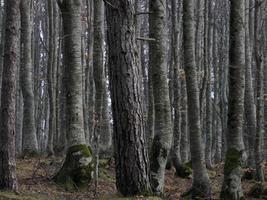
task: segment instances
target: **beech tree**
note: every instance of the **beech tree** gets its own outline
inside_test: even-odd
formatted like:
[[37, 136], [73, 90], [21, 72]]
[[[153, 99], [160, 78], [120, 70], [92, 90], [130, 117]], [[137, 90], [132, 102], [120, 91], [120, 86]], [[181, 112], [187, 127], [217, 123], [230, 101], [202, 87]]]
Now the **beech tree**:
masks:
[[244, 199], [244, 196], [241, 184], [243, 155], [244, 151], [242, 143], [243, 118], [244, 110], [244, 98], [245, 78], [244, 74], [245, 64], [245, 28], [244, 24], [245, 18], [245, 6], [244, 0], [239, 0], [235, 1], [230, 1], [230, 39], [229, 62], [229, 72], [228, 76], [229, 80], [229, 95], [228, 99], [229, 103], [228, 112], [228, 120], [227, 124], [228, 128], [227, 137], [227, 149], [225, 161], [224, 172], [224, 180], [221, 193], [221, 199], [234, 199], [232, 200]]
[[22, 148], [22, 152], [23, 156], [33, 156], [38, 154], [38, 146], [36, 134], [35, 117], [35, 109], [33, 87], [33, 73], [32, 50], [32, 28], [33, 24], [32, 17], [32, 0], [22, 0], [20, 5], [21, 15], [21, 48], [22, 52], [21, 59], [20, 78], [23, 97], [24, 104], [23, 109], [24, 107], [23, 116], [23, 123], [22, 136], [23, 134], [22, 143], [23, 141]]
[[207, 171], [205, 164], [205, 160], [204, 147], [202, 141], [201, 134], [200, 119], [200, 115], [199, 92], [197, 82], [197, 75], [195, 59], [195, 54], [194, 31], [194, 0], [183, 0], [183, 15], [184, 47], [184, 63], [187, 89], [188, 107], [188, 124], [190, 140], [190, 144], [191, 156], [193, 172], [193, 183], [191, 191], [191, 199], [202, 198], [209, 199], [211, 195], [211, 188], [209, 179]]
[[81, 50], [81, 0], [65, 0], [63, 1], [58, 1], [59, 6], [62, 14], [64, 35], [64, 47], [65, 83], [64, 81], [66, 92], [66, 132], [68, 143], [67, 154], [63, 166], [55, 177], [55, 181], [59, 184], [70, 190], [76, 190], [78, 186], [79, 190], [84, 190], [91, 179], [94, 163], [91, 149], [87, 147], [85, 138], [83, 113], [82, 94], [82, 81]]
[[167, 79], [167, 71], [166, 36], [166, 1], [154, 0], [149, 0], [149, 6], [151, 14], [149, 16], [149, 32], [150, 38], [155, 39], [149, 43], [149, 63], [150, 71], [152, 79], [154, 104], [154, 137], [151, 149], [150, 156], [151, 184], [154, 193], [159, 194], [163, 193], [165, 171], [165, 167], [167, 162], [168, 155], [171, 147], [172, 141], [172, 134], [171, 111], [169, 95], [169, 91]]

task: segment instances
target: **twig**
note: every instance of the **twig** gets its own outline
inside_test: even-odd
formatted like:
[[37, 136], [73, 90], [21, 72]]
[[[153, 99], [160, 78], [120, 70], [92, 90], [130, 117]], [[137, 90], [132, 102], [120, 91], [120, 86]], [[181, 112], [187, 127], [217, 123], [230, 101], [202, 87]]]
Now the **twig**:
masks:
[[156, 41], [156, 39], [152, 38], [138, 37], [135, 39], [145, 41]]

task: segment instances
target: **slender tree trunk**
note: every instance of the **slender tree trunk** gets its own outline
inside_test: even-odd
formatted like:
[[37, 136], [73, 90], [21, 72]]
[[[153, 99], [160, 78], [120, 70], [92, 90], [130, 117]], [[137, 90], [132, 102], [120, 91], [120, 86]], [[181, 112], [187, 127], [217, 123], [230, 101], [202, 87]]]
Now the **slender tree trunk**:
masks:
[[54, 3], [53, 5], [53, 0], [48, 0], [48, 5], [49, 31], [49, 46], [48, 55], [47, 76], [48, 89], [49, 101], [49, 128], [48, 137], [47, 152], [48, 156], [50, 156], [54, 155], [53, 141], [55, 138], [56, 132], [55, 134], [56, 128], [56, 118], [55, 99], [53, 89], [54, 80], [53, 77], [53, 67], [54, 67], [53, 63], [54, 57], [53, 59], [54, 53], [54, 39], [53, 41], [54, 33], [54, 20], [53, 9]]
[[208, 175], [205, 164], [205, 160], [204, 149], [202, 141], [201, 133], [200, 120], [200, 115], [199, 92], [197, 82], [197, 77], [195, 59], [194, 31], [194, 5], [193, 0], [183, 0], [183, 14], [184, 48], [184, 53], [185, 71], [187, 88], [188, 104], [188, 118], [189, 128], [190, 142], [191, 156], [193, 171], [193, 183], [191, 197], [192, 199], [201, 198], [210, 199], [211, 191], [210, 183]]
[[22, 140], [23, 141], [22, 148], [22, 152], [23, 156], [33, 156], [38, 154], [38, 146], [36, 134], [35, 117], [35, 109], [33, 87], [33, 75], [32, 52], [32, 0], [22, 0], [20, 5], [21, 15], [21, 46], [22, 53], [21, 62], [20, 77], [22, 92], [24, 103], [23, 127], [22, 132], [23, 137]]
[[245, 80], [244, 76], [245, 62], [245, 27], [244, 25], [245, 21], [245, 17], [244, 13], [245, 11], [244, 0], [237, 0], [231, 1], [230, 8], [230, 39], [229, 62], [229, 72], [228, 76], [229, 80], [229, 96], [228, 119], [227, 150], [225, 163], [224, 170], [224, 180], [221, 193], [221, 199], [233, 200], [237, 200], [244, 199], [241, 183], [242, 171], [241, 165], [243, 161], [243, 155], [244, 151], [242, 143], [243, 120], [244, 108], [244, 96]]
[[262, 148], [263, 148], [262, 144], [264, 131], [264, 80], [264, 71], [263, 58], [262, 51], [261, 42], [260, 24], [261, 3], [263, 3], [259, 0], [255, 0], [255, 14], [254, 18], [255, 20], [254, 24], [255, 28], [254, 39], [254, 52], [256, 64], [257, 71], [256, 76], [256, 97], [257, 101], [256, 110], [256, 117], [257, 121], [256, 126], [255, 148], [254, 149], [255, 153], [256, 175], [256, 179], [263, 182], [264, 180], [263, 163], [263, 153]]
[[151, 175], [151, 185], [154, 193], [158, 195], [163, 193], [165, 170], [165, 168], [172, 142], [172, 131], [171, 108], [170, 103], [168, 83], [167, 76], [167, 67], [166, 42], [167, 38], [166, 33], [166, 1], [154, 0], [150, 0], [150, 10], [153, 14], [149, 14], [149, 21], [150, 37], [156, 40], [149, 43], [149, 67], [151, 67], [152, 73], [154, 103], [155, 116], [154, 127], [155, 134], [151, 150], [151, 161], [150, 165]]
[[[245, 49], [246, 60], [245, 81], [245, 99], [244, 104], [246, 132], [248, 141], [248, 156], [249, 154], [248, 160], [248, 164], [249, 166], [254, 168], [255, 166], [254, 148], [256, 131], [256, 107], [254, 97], [254, 93], [252, 75], [252, 61], [251, 42], [249, 32], [249, 19], [249, 11], [247, 15], [246, 13], [246, 27], [245, 34], [246, 32]], [[250, 7], [249, 6], [249, 0], [246, 0], [246, 8]]]
[[108, 47], [110, 78], [113, 115], [113, 124], [115, 148], [116, 178], [117, 189], [124, 195], [147, 194], [151, 192], [149, 180], [148, 161], [148, 157], [145, 145], [145, 124], [143, 116], [142, 79], [142, 75], [141, 66], [138, 61], [138, 56], [134, 23], [134, 18], [135, 8], [134, 1], [128, 0], [110, 0], [110, 4], [106, 4], [107, 16], [108, 38]]
[[16, 95], [16, 80], [17, 68], [19, 61], [19, 39], [20, 17], [19, 0], [9, 0], [5, 1], [6, 11], [5, 44], [3, 68], [2, 90], [1, 97], [0, 132], [0, 189], [17, 190], [16, 166], [15, 153], [15, 119], [16, 111], [15, 113]]

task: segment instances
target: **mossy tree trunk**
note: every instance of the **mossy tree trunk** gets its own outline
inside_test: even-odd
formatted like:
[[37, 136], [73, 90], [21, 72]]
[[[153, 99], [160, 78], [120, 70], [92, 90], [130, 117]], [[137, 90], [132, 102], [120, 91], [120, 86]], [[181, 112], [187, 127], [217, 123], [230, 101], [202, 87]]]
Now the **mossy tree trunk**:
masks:
[[23, 156], [33, 156], [38, 154], [38, 146], [36, 133], [35, 118], [35, 106], [33, 88], [33, 74], [32, 51], [32, 28], [33, 24], [32, 19], [32, 0], [22, 0], [20, 5], [21, 17], [21, 48], [22, 52], [21, 61], [20, 76], [21, 86], [24, 104], [23, 118], [22, 141], [22, 152]]
[[172, 142], [172, 131], [171, 108], [170, 103], [168, 82], [167, 71], [167, 65], [166, 42], [167, 38], [166, 31], [166, 1], [154, 0], [150, 0], [149, 5], [150, 5], [149, 26], [149, 31], [150, 37], [156, 40], [149, 43], [149, 67], [151, 68], [152, 76], [153, 87], [154, 105], [154, 117], [155, 115], [154, 124], [154, 138], [150, 154], [151, 164], [150, 162], [151, 178], [151, 185], [153, 190], [155, 194], [162, 194], [164, 185], [165, 168]]
[[194, 199], [201, 198], [210, 199], [211, 193], [211, 188], [209, 179], [205, 164], [205, 157], [204, 150], [201, 133], [200, 120], [200, 114], [199, 93], [197, 81], [197, 74], [195, 60], [195, 54], [194, 31], [194, 0], [183, 0], [183, 14], [184, 48], [184, 56], [185, 72], [187, 89], [188, 105], [188, 124], [190, 140], [190, 144], [191, 156], [193, 172], [193, 183], [191, 191], [191, 198]]
[[17, 67], [19, 63], [19, 45], [20, 11], [19, 7], [20, 1], [18, 0], [6, 0], [5, 3], [6, 12], [5, 41], [4, 55], [3, 66], [3, 75], [2, 84], [1, 101], [0, 124], [0, 189], [17, 190], [16, 168], [15, 145], [15, 118], [16, 112], [15, 108], [16, 100], [16, 91]]
[[245, 78], [244, 74], [245, 64], [245, 25], [244, 27], [245, 19], [245, 6], [244, 0], [236, 0], [234, 1], [230, 1], [230, 39], [229, 62], [229, 72], [228, 76], [229, 80], [228, 115], [228, 119], [227, 126], [228, 124], [227, 143], [227, 150], [224, 171], [224, 179], [222, 188], [221, 193], [221, 199], [233, 200], [237, 200], [244, 199], [243, 191], [241, 185], [243, 154], [244, 151], [242, 143], [243, 120], [244, 108], [244, 98]]
[[94, 166], [94, 164], [91, 150], [89, 150], [86, 144], [84, 129], [82, 89], [82, 82], [81, 49], [81, 0], [65, 0], [60, 3], [59, 4], [63, 19], [64, 47], [65, 83], [64, 81], [66, 96], [66, 125], [68, 145], [67, 155], [64, 164], [54, 179], [59, 184], [69, 190], [80, 189], [78, 190], [83, 190], [87, 188], [88, 184], [92, 177], [92, 173]]
[[108, 35], [108, 54], [109, 70], [111, 89], [111, 93], [113, 116], [113, 123], [115, 150], [116, 174], [116, 184], [119, 191], [124, 195], [147, 194], [151, 192], [149, 178], [147, 149], [145, 147], [145, 124], [143, 114], [142, 81], [142, 71], [141, 66], [138, 61], [138, 54], [136, 42], [136, 33], [134, 23], [135, 3], [131, 0], [111, 0], [106, 4]]

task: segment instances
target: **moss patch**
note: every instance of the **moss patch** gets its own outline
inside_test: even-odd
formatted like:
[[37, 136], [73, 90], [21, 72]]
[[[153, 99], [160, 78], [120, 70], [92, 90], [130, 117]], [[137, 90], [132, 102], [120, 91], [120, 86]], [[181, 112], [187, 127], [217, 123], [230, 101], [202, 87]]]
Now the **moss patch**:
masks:
[[189, 178], [192, 173], [192, 169], [189, 165], [185, 164], [184, 164], [179, 168], [180, 169], [176, 171], [176, 176], [183, 178]]
[[234, 148], [231, 148], [227, 151], [225, 165], [224, 169], [224, 173], [227, 175], [228, 175], [235, 169], [239, 167], [241, 167], [242, 151], [238, 151], [238, 150]]
[[92, 178], [95, 165], [94, 162], [91, 149], [89, 148], [85, 145], [77, 145], [69, 148], [65, 161], [61, 169], [58, 173], [54, 178], [55, 182], [66, 189], [67, 190], [71, 191], [75, 190], [79, 190], [83, 191], [87, 189], [88, 185]]

